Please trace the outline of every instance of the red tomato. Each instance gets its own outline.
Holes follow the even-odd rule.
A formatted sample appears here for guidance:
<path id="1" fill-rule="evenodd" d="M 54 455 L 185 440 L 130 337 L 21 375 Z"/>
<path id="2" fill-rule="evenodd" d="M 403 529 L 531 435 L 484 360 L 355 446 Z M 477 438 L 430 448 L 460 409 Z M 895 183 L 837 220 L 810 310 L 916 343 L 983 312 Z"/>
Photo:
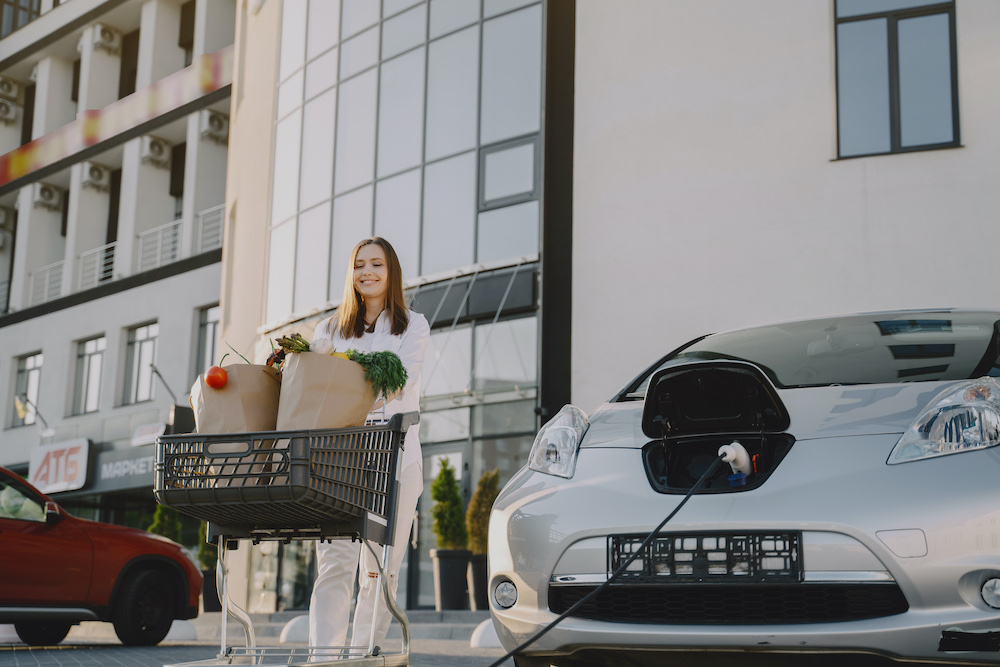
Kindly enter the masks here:
<path id="1" fill-rule="evenodd" d="M 205 374 L 205 383 L 210 387 L 216 389 L 220 389 L 227 384 L 228 376 L 227 372 L 222 368 L 218 366 L 212 366 Z"/>

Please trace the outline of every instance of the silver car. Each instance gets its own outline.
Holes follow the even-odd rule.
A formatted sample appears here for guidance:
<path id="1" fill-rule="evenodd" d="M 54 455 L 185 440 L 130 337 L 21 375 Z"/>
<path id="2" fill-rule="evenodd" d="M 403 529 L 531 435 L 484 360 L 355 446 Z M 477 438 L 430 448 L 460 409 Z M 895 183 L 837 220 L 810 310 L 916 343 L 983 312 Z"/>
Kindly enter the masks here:
<path id="1" fill-rule="evenodd" d="M 995 665 L 1000 658 L 1000 365 L 1000 312 L 936 310 L 859 314 L 764 326 L 701 337 L 666 355 L 589 416 L 568 405 L 538 432 L 528 464 L 509 481 L 494 505 L 489 528 L 490 603 L 495 626 L 505 650 L 513 650 L 564 614 L 562 622 L 514 654 L 518 667 L 561 665 L 763 664 L 832 664 L 922 661 Z M 687 501 L 658 532 L 656 526 Z"/>

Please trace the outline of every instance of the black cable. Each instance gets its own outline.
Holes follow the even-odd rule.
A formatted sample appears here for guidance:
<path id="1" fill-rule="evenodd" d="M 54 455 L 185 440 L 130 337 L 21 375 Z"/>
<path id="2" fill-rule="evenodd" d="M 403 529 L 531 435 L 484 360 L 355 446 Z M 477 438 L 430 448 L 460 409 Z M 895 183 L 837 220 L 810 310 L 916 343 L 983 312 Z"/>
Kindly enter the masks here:
<path id="1" fill-rule="evenodd" d="M 488 667 L 498 667 L 509 658 L 542 637 L 563 620 L 610 585 L 645 550 L 660 531 L 680 510 L 692 496 L 714 472 L 719 463 L 724 459 L 721 454 L 712 463 L 706 471 L 670 514 L 657 526 L 610 577 L 593 591 L 582 598 L 536 634 L 495 661 Z"/>

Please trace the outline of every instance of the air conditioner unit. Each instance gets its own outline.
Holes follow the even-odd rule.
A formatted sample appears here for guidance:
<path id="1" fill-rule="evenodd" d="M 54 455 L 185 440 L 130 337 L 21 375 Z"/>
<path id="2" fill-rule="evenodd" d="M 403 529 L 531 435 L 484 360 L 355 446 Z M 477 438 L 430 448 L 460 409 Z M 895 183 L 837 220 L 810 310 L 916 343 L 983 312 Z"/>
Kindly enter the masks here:
<path id="1" fill-rule="evenodd" d="M 20 83 L 6 77 L 0 76 L 0 98 L 2 98 L 13 101 L 17 101 L 20 94 Z"/>
<path id="2" fill-rule="evenodd" d="M 95 48 L 107 51 L 109 54 L 116 55 L 120 53 L 122 41 L 122 36 L 120 32 L 110 27 L 103 24 L 95 24 L 93 34 L 93 44 Z"/>
<path id="3" fill-rule="evenodd" d="M 19 106 L 16 102 L 6 99 L 0 98 L 0 120 L 6 125 L 16 121 L 18 117 L 18 112 Z"/>
<path id="4" fill-rule="evenodd" d="M 148 163 L 156 167 L 165 168 L 170 168 L 171 151 L 172 145 L 165 140 L 149 135 L 145 135 L 141 137 L 140 155 L 142 163 Z"/>
<path id="5" fill-rule="evenodd" d="M 82 186 L 86 188 L 91 188 L 100 191 L 108 191 L 110 188 L 110 169 L 103 165 L 93 162 L 85 161 L 81 163 L 82 171 Z"/>
<path id="6" fill-rule="evenodd" d="M 13 232 L 15 225 L 15 211 L 13 208 L 5 206 L 0 206 L 0 231 Z"/>
<path id="7" fill-rule="evenodd" d="M 204 109 L 200 111 L 199 119 L 200 135 L 202 139 L 208 139 L 223 144 L 228 143 L 229 127 L 229 118 L 225 115 L 208 109 Z"/>
<path id="8" fill-rule="evenodd" d="M 62 188 L 54 185 L 42 182 L 36 182 L 32 184 L 32 202 L 35 207 L 40 207 L 55 211 L 61 211 L 63 206 L 64 192 Z"/>

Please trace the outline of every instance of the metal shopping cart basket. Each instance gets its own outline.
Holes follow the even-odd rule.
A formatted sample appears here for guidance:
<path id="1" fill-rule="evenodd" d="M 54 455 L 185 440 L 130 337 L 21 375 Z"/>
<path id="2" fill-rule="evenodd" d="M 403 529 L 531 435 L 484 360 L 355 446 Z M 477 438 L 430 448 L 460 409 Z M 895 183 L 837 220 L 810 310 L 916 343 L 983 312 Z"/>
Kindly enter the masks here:
<path id="1" fill-rule="evenodd" d="M 329 664 L 375 667 L 409 665 L 409 622 L 391 595 L 385 570 L 393 544 L 400 455 L 407 429 L 420 420 L 417 412 L 393 415 L 387 422 L 374 422 L 358 428 L 164 436 L 157 440 L 155 455 L 154 494 L 157 502 L 209 523 L 208 540 L 220 546 L 216 580 L 223 605 L 219 659 L 186 663 L 190 665 L 292 665 L 308 663 L 313 667 Z M 263 540 L 359 539 L 378 558 L 371 541 L 384 546 L 378 573 L 387 607 L 402 628 L 402 651 L 398 654 L 382 654 L 372 638 L 366 647 L 257 647 L 250 615 L 230 601 L 225 581 L 228 570 L 226 554 L 239 538 L 252 540 L 255 544 Z M 246 647 L 228 646 L 226 629 L 230 613 L 244 627 Z"/>

